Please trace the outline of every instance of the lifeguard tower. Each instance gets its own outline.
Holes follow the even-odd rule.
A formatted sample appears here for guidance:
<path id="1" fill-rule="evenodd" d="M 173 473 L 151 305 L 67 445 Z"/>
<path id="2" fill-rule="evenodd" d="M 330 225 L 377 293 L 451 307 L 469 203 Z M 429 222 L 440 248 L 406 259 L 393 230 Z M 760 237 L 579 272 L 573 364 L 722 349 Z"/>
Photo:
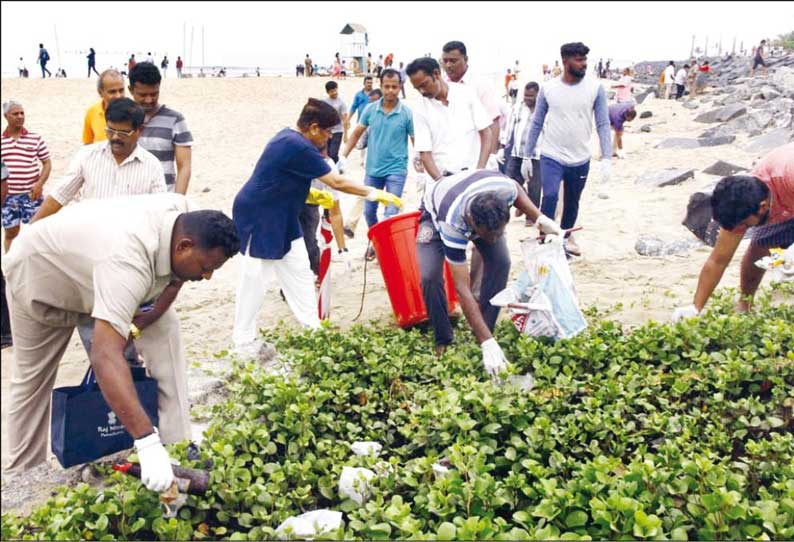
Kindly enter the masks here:
<path id="1" fill-rule="evenodd" d="M 356 23 L 349 23 L 344 26 L 340 33 L 340 48 L 342 58 L 347 60 L 348 74 L 354 74 L 359 75 L 367 71 L 368 34 L 366 29 L 363 25 Z"/>

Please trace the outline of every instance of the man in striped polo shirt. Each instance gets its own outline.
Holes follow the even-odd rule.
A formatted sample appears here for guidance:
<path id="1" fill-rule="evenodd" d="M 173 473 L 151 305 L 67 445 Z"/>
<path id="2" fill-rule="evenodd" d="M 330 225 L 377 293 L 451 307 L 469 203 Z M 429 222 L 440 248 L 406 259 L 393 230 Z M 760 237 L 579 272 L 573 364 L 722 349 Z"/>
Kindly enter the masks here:
<path id="1" fill-rule="evenodd" d="M 135 65 L 128 75 L 130 95 L 145 110 L 145 120 L 142 134 L 138 144 L 153 154 L 161 161 L 165 175 L 166 184 L 169 191 L 186 195 L 191 175 L 191 148 L 193 139 L 183 116 L 178 112 L 158 103 L 161 76 L 158 68 L 153 63 L 143 62 Z"/>
<path id="2" fill-rule="evenodd" d="M 510 268 L 510 259 L 504 232 L 505 227 L 509 220 L 509 206 L 514 206 L 535 222 L 549 240 L 561 240 L 562 231 L 554 221 L 540 212 L 527 195 L 512 179 L 496 171 L 483 169 L 471 171 L 467 170 L 442 178 L 427 188 L 423 201 L 417 239 L 417 255 L 421 278 L 423 296 L 435 337 L 436 353 L 440 355 L 452 341 L 453 333 L 447 310 L 447 301 L 444 289 L 443 268 L 444 258 L 448 262 L 455 287 L 464 314 L 482 348 L 484 369 L 495 378 L 506 367 L 506 358 L 492 334 L 500 308 L 490 304 L 490 299 L 506 286 Z M 469 241 L 473 242 L 482 256 L 483 268 L 481 291 L 479 305 L 471 291 L 466 259 L 466 248 Z"/>
<path id="3" fill-rule="evenodd" d="M 28 224 L 42 202 L 43 187 L 51 172 L 51 162 L 48 147 L 41 136 L 25 129 L 25 114 L 22 104 L 13 100 L 3 104 L 3 112 L 8 124 L 6 129 L 2 134 L 1 153 L 3 162 L 9 170 L 8 187 L 8 195 L 2 206 L 2 225 L 5 231 L 4 250 L 7 252 L 20 230 L 20 224 Z"/>

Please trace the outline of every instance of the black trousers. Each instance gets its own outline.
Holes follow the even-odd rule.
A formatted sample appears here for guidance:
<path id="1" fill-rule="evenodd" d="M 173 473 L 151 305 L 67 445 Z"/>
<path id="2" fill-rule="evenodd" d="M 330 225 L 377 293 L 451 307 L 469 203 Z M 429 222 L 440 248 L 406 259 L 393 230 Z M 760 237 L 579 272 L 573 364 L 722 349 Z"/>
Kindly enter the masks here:
<path id="1" fill-rule="evenodd" d="M 0 334 L 3 337 L 10 337 L 11 335 L 10 318 L 8 306 L 6 298 L 5 287 L 6 283 L 4 277 L 0 272 L 0 276 L 2 283 L 2 304 L 0 316 L 1 318 L 1 327 Z"/>
<path id="2" fill-rule="evenodd" d="M 530 199 L 536 207 L 540 206 L 542 187 L 540 167 L 540 160 L 532 160 L 533 171 L 530 179 L 525 188 L 524 182 L 521 172 L 522 159 L 510 156 L 505 159 L 505 174 L 516 181 L 517 183 L 526 189 L 528 195 Z"/>
<path id="3" fill-rule="evenodd" d="M 339 159 L 339 152 L 341 144 L 343 133 L 339 132 L 340 133 L 334 133 L 328 142 L 328 156 L 336 163 Z"/>
<path id="4" fill-rule="evenodd" d="M 299 215 L 299 221 L 303 232 L 303 236 L 310 262 L 310 267 L 315 275 L 319 275 L 320 259 L 320 251 L 317 239 L 317 231 L 320 220 L 319 205 L 305 204 Z"/>

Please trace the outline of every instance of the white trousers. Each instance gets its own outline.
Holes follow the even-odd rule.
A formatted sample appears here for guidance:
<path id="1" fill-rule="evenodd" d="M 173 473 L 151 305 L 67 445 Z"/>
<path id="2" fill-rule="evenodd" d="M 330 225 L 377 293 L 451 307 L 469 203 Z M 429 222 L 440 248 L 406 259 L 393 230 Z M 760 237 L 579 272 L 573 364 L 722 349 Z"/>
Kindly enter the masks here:
<path id="1" fill-rule="evenodd" d="M 240 278 L 237 291 L 233 340 L 236 347 L 243 347 L 255 341 L 257 335 L 256 320 L 264 301 L 264 296 L 276 278 L 294 315 L 302 325 L 314 329 L 320 328 L 320 321 L 314 283 L 314 275 L 310 268 L 309 260 L 303 237 L 293 240 L 290 250 L 281 260 L 271 260 L 252 257 L 247 254 L 242 256 Z"/>

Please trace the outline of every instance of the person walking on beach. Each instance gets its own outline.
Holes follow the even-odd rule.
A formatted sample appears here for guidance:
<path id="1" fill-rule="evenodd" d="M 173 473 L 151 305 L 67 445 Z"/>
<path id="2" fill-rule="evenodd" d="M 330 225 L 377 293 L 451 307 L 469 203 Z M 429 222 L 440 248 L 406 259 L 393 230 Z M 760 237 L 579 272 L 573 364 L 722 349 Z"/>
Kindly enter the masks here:
<path id="1" fill-rule="evenodd" d="M 23 57 L 20 57 L 19 60 L 18 67 L 19 77 L 22 78 L 28 77 L 26 76 L 27 69 L 23 60 Z"/>
<path id="2" fill-rule="evenodd" d="M 187 198 L 171 193 L 79 202 L 30 227 L 1 261 L 8 285 L 12 334 L 15 347 L 8 403 L 8 460 L 4 467 L 4 473 L 21 473 L 45 461 L 50 430 L 51 395 L 59 364 L 70 342 L 76 324 L 94 317 L 94 339 L 90 359 L 98 384 L 108 404 L 134 440 L 144 484 L 150 490 L 163 492 L 174 482 L 171 461 L 163 445 L 191 438 L 186 355 L 181 339 L 180 319 L 173 307 L 147 327 L 134 317 L 140 304 L 160 294 L 173 278 L 183 281 L 207 280 L 239 250 L 239 239 L 232 220 L 218 210 L 191 211 Z M 123 353 L 126 344 L 132 340 L 146 360 L 147 371 L 157 382 L 158 427 L 153 426 L 139 401 Z"/>
<path id="3" fill-rule="evenodd" d="M 574 227 L 578 216 L 579 203 L 590 169 L 590 142 L 594 116 L 601 150 L 601 179 L 605 182 L 610 178 L 612 148 L 610 134 L 610 126 L 606 93 L 598 80 L 586 78 L 588 47 L 580 42 L 565 44 L 560 48 L 564 71 L 562 76 L 549 82 L 541 89 L 537 102 L 537 109 L 533 116 L 524 155 L 533 156 L 542 130 L 543 134 L 540 163 L 543 195 L 540 209 L 544 215 L 553 218 L 556 210 L 560 185 L 565 182 L 561 226 L 566 230 Z M 567 233 L 566 250 L 574 256 L 581 255 L 581 251 Z"/>
<path id="4" fill-rule="evenodd" d="M 88 63 L 88 79 L 91 75 L 92 70 L 96 75 L 100 75 L 96 69 L 95 60 L 96 54 L 93 48 L 90 48 L 90 51 L 86 58 Z"/>
<path id="5" fill-rule="evenodd" d="M 555 63 L 551 70 L 552 79 L 553 78 L 555 78 L 561 75 L 562 71 L 561 67 L 559 65 L 559 61 L 555 60 Z"/>
<path id="6" fill-rule="evenodd" d="M 334 172 L 319 151 L 333 136 L 332 128 L 341 123 L 338 109 L 321 100 L 310 98 L 301 112 L 295 128 L 283 128 L 268 142 L 249 179 L 234 198 L 233 218 L 241 240 L 240 278 L 237 290 L 233 336 L 234 353 L 241 356 L 256 357 L 263 343 L 257 338 L 256 318 L 268 289 L 276 279 L 294 315 L 303 326 L 313 329 L 320 328 L 314 282 L 298 217 L 308 197 L 313 178 L 341 192 L 365 197 L 371 201 L 401 206 L 399 198 L 383 191 L 364 186 Z M 334 197 L 317 190 L 314 197 L 321 193 L 323 200 Z"/>
<path id="7" fill-rule="evenodd" d="M 331 128 L 332 136 L 328 143 L 328 155 L 336 164 L 339 159 L 339 152 L 341 144 L 347 142 L 348 138 L 349 120 L 349 116 L 345 102 L 339 96 L 338 84 L 334 81 L 328 81 L 325 85 L 327 96 L 321 100 L 332 106 L 337 112 L 340 119 L 340 122 Z"/>
<path id="8" fill-rule="evenodd" d="M 38 62 L 41 68 L 42 72 L 42 78 L 45 78 L 45 73 L 50 77 L 52 77 L 52 73 L 46 68 L 46 65 L 50 59 L 50 56 L 47 50 L 41 42 L 39 45 L 39 50 L 37 62 Z"/>
<path id="9" fill-rule="evenodd" d="M 158 68 L 153 64 L 144 62 L 136 65 L 129 75 L 129 90 L 132 97 L 145 111 L 144 128 L 139 140 L 140 145 L 160 159 L 165 175 L 166 184 L 169 191 L 186 195 L 190 181 L 192 158 L 191 149 L 193 139 L 183 115 L 159 102 L 161 78 Z"/>
<path id="10" fill-rule="evenodd" d="M 151 52 L 147 52 L 147 55 L 145 61 L 146 62 L 151 64 L 154 65 L 154 58 Z"/>
<path id="11" fill-rule="evenodd" d="M 495 154 L 498 146 L 500 127 L 500 119 L 502 114 L 497 93 L 492 83 L 476 75 L 469 69 L 467 51 L 465 44 L 459 41 L 451 41 L 442 46 L 442 58 L 445 81 L 452 82 L 472 87 L 484 109 L 492 120 L 490 127 L 491 133 L 489 152 Z"/>
<path id="12" fill-rule="evenodd" d="M 181 56 L 178 56 L 177 59 L 175 66 L 176 67 L 177 75 L 178 78 L 182 78 L 183 60 L 182 62 Z"/>
<path id="13" fill-rule="evenodd" d="M 365 75 L 363 81 L 363 88 L 359 91 L 355 95 L 349 111 L 349 118 L 352 118 L 355 113 L 356 116 L 356 120 L 359 120 L 364 109 L 370 102 L 369 94 L 372 90 L 373 86 L 373 77 L 370 75 Z M 366 150 L 362 147 L 361 152 L 361 164 L 363 167 L 364 163 Z M 344 167 L 341 171 L 344 172 Z"/>
<path id="14" fill-rule="evenodd" d="M 629 122 L 635 119 L 637 114 L 633 102 L 623 102 L 609 105 L 609 120 L 614 133 L 613 148 L 613 156 L 622 159 L 626 157 L 623 151 L 623 135 L 625 122 Z"/>
<path id="15" fill-rule="evenodd" d="M 309 77 L 313 76 L 313 66 L 312 61 L 309 55 L 307 53 L 304 61 L 305 69 L 305 77 Z"/>
<path id="16" fill-rule="evenodd" d="M 506 137 L 502 151 L 502 155 L 505 162 L 505 174 L 514 180 L 522 187 L 526 184 L 526 191 L 530 199 L 535 206 L 540 206 L 542 185 L 541 180 L 539 145 L 536 145 L 535 155 L 524 155 L 526 142 L 530 129 L 530 122 L 536 108 L 537 97 L 540 90 L 539 84 L 533 81 L 526 84 L 524 88 L 523 100 L 515 104 L 511 111 L 506 130 Z M 525 217 L 525 225 L 530 226 L 534 224 L 529 217 Z"/>
<path id="17" fill-rule="evenodd" d="M 50 175 L 52 168 L 49 150 L 45 141 L 40 135 L 27 130 L 24 126 L 25 122 L 25 112 L 21 103 L 11 100 L 3 103 L 3 113 L 7 123 L 6 129 L 2 134 L 0 159 L 9 170 L 8 185 L 8 195 L 2 206 L 2 225 L 5 233 L 4 250 L 8 251 L 12 243 L 19 233 L 21 224 L 28 224 L 42 203 L 43 188 Z"/>
<path id="18" fill-rule="evenodd" d="M 670 99 L 672 92 L 673 85 L 675 84 L 675 65 L 674 61 L 670 61 L 668 65 L 664 70 L 664 99 Z"/>
<path id="19" fill-rule="evenodd" d="M 111 102 L 124 97 L 124 82 L 123 78 L 119 72 L 113 69 L 109 69 L 102 72 L 97 82 L 97 91 L 101 99 L 90 107 L 88 109 L 85 114 L 82 138 L 83 144 L 91 144 L 100 141 L 104 141 L 106 137 L 105 129 L 106 127 L 105 112 Z"/>
<path id="20" fill-rule="evenodd" d="M 764 76 L 765 78 L 768 74 L 767 66 L 765 62 L 765 58 L 767 57 L 766 50 L 766 40 L 761 40 L 760 44 L 756 47 L 753 56 L 753 63 L 750 72 L 750 77 L 754 76 L 755 71 L 758 66 L 762 66 Z"/>
<path id="21" fill-rule="evenodd" d="M 344 166 L 344 162 L 361 136 L 367 131 L 369 151 L 367 155 L 365 185 L 386 191 L 398 197 L 402 196 L 407 175 L 408 153 L 408 139 L 413 142 L 414 136 L 413 116 L 411 110 L 399 99 L 400 87 L 399 72 L 391 68 L 386 68 L 381 72 L 380 85 L 383 96 L 380 100 L 367 106 L 340 156 L 339 165 Z M 365 207 L 365 218 L 369 228 L 378 223 L 377 211 L 378 207 L 377 202 L 366 202 Z M 384 218 L 396 215 L 398 210 L 397 206 L 391 205 L 385 209 Z M 371 261 L 375 256 L 374 250 L 371 246 L 365 257 Z"/>
<path id="22" fill-rule="evenodd" d="M 161 64 L 161 69 L 163 74 L 163 78 L 166 78 L 167 71 L 169 64 L 169 60 L 166 54 L 162 59 Z"/>
<path id="23" fill-rule="evenodd" d="M 136 66 L 137 62 L 135 59 L 135 55 L 131 53 L 131 55 L 127 62 L 128 74 L 131 73 L 132 69 Z"/>
<path id="24" fill-rule="evenodd" d="M 680 100 L 683 96 L 686 88 L 686 83 L 687 79 L 688 71 L 690 67 L 688 64 L 684 64 L 684 66 L 678 70 L 675 76 L 675 82 L 677 91 L 676 94 L 676 100 Z"/>
<path id="25" fill-rule="evenodd" d="M 684 318 L 697 317 L 718 285 L 748 229 L 752 227 L 752 237 L 741 263 L 739 287 L 742 296 L 735 306 L 736 311 L 742 313 L 750 310 L 753 297 L 766 271 L 756 266 L 755 262 L 769 254 L 771 248 L 787 249 L 784 257 L 788 266 L 794 266 L 794 202 L 794 143 L 788 143 L 773 150 L 761 159 L 749 175 L 738 175 L 725 177 L 715 186 L 711 198 L 711 205 L 714 219 L 720 226 L 718 237 L 710 255 L 700 273 L 692 305 L 676 308 L 671 318 L 674 322 Z"/>

